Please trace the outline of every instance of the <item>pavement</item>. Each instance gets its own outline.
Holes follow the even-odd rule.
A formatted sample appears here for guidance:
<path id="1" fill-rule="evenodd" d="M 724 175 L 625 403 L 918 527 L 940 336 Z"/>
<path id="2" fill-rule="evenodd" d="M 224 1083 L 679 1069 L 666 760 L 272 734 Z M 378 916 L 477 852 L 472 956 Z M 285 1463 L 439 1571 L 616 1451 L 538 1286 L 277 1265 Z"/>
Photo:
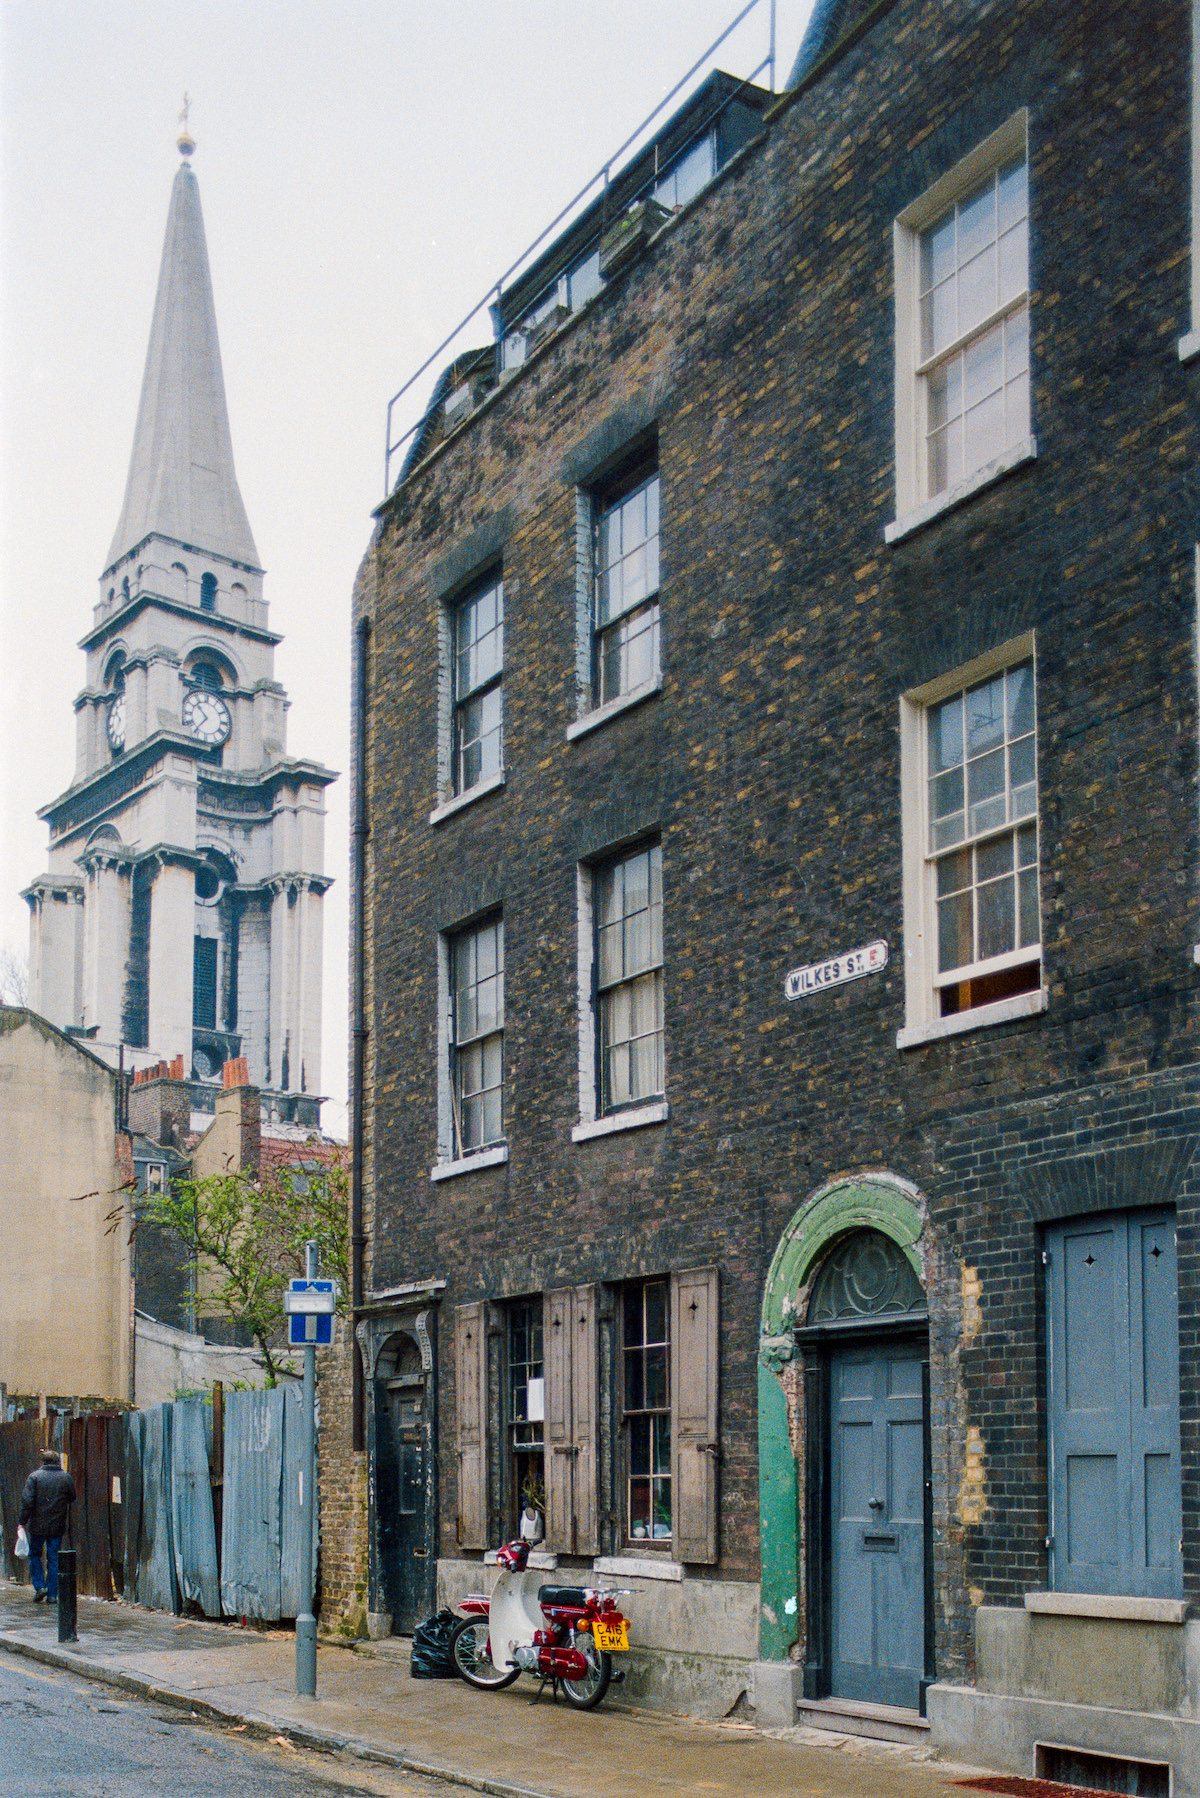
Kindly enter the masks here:
<path id="1" fill-rule="evenodd" d="M 672 1798 L 701 1793 L 717 1798 L 881 1798 L 936 1798 L 983 1771 L 934 1761 L 930 1751 L 803 1728 L 765 1733 L 740 1718 L 714 1724 L 627 1707 L 609 1697 L 595 1712 L 579 1713 L 545 1695 L 534 1705 L 535 1685 L 524 1678 L 503 1692 L 478 1693 L 459 1680 L 413 1680 L 406 1639 L 348 1645 L 319 1642 L 316 1698 L 295 1695 L 295 1642 L 290 1628 L 255 1628 L 169 1616 L 132 1605 L 79 1598 L 77 1643 L 58 1644 L 56 1607 L 34 1606 L 29 1585 L 0 1584 L 0 1648 L 262 1736 L 452 1782 L 501 1798 L 574 1798 L 600 1790 L 609 1798 Z"/>

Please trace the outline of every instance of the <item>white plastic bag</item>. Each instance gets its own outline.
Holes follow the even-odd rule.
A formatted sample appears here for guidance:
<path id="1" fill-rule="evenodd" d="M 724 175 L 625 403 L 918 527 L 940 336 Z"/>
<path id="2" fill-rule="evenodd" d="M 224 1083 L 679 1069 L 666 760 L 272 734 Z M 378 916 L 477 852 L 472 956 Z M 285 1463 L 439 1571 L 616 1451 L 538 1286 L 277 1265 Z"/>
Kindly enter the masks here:
<path id="1" fill-rule="evenodd" d="M 24 1559 L 29 1558 L 29 1543 L 26 1528 L 22 1524 L 18 1529 L 14 1549 L 15 1558 Z"/>

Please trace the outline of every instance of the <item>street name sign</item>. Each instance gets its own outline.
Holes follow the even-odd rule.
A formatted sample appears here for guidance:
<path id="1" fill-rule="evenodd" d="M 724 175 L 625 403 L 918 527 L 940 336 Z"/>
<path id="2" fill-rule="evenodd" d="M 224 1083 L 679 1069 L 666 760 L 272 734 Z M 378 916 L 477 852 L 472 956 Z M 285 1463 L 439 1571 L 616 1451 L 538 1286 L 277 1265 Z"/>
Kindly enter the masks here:
<path id="1" fill-rule="evenodd" d="M 284 1310 L 289 1316 L 289 1346 L 329 1346 L 332 1341 L 332 1324 L 337 1298 L 335 1281 L 329 1279 L 293 1279 L 284 1295 Z"/>
<path id="2" fill-rule="evenodd" d="M 822 962 L 797 968 L 787 974 L 784 985 L 786 1000 L 793 1001 L 829 987 L 836 986 L 882 970 L 888 962 L 888 946 L 885 940 L 877 940 L 867 945 L 852 949 Z"/>

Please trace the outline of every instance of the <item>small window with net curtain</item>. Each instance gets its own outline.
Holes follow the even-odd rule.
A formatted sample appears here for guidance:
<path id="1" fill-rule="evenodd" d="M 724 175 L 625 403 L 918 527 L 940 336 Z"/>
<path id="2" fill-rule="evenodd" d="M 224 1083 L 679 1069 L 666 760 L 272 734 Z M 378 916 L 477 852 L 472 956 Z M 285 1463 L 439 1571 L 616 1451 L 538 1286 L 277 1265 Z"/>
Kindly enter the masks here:
<path id="1" fill-rule="evenodd" d="M 1004 164 L 959 198 L 919 236 L 918 376 L 924 395 L 924 464 L 926 496 L 932 497 L 954 486 L 1030 435 L 1028 267 L 1028 189 L 1024 156 Z"/>
<path id="2" fill-rule="evenodd" d="M 643 466 L 597 497 L 595 512 L 593 646 L 593 702 L 599 707 L 656 681 L 659 670 L 659 477 L 657 468 Z"/>
<path id="3" fill-rule="evenodd" d="M 887 541 L 893 541 L 1038 453 L 1032 427 L 1031 346 L 1030 146 L 1028 113 L 1021 108 L 901 210 L 894 226 L 896 518 L 884 528 Z"/>
<path id="4" fill-rule="evenodd" d="M 504 1002 L 504 945 L 502 917 L 460 931 L 451 941 L 450 969 L 451 1001 L 450 1024 L 451 1092 L 455 1156 L 460 1157 L 504 1140 L 503 1063 Z"/>
<path id="5" fill-rule="evenodd" d="M 1035 679 L 1031 656 L 948 696 L 926 709 L 927 787 L 927 877 L 935 923 L 936 963 L 934 978 L 939 1015 L 945 1017 L 1038 987 L 1041 975 Z"/>
<path id="6" fill-rule="evenodd" d="M 503 767 L 503 581 L 495 573 L 460 600 L 451 612 L 452 698 L 451 788 L 455 795 L 466 793 L 491 776 L 498 775 Z"/>
<path id="7" fill-rule="evenodd" d="M 609 1114 L 660 1096 L 664 1093 L 662 899 L 661 846 L 654 843 L 595 870 L 594 878 L 595 958 L 600 1110 Z"/>

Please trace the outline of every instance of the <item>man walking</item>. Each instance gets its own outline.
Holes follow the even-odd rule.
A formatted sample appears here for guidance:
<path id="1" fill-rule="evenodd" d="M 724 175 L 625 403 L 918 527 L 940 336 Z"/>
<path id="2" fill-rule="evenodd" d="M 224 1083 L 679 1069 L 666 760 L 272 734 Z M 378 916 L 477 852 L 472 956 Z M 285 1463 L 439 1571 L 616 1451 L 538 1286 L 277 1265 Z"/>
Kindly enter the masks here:
<path id="1" fill-rule="evenodd" d="M 59 1454 L 48 1449 L 42 1451 L 42 1465 L 28 1477 L 23 1492 L 18 1522 L 26 1528 L 29 1541 L 29 1559 L 34 1588 L 34 1603 L 56 1602 L 58 1591 L 58 1556 L 61 1539 L 67 1524 L 69 1508 L 76 1498 L 75 1485 L 69 1474 L 63 1470 Z M 46 1555 L 45 1573 L 42 1564 L 43 1547 Z"/>

